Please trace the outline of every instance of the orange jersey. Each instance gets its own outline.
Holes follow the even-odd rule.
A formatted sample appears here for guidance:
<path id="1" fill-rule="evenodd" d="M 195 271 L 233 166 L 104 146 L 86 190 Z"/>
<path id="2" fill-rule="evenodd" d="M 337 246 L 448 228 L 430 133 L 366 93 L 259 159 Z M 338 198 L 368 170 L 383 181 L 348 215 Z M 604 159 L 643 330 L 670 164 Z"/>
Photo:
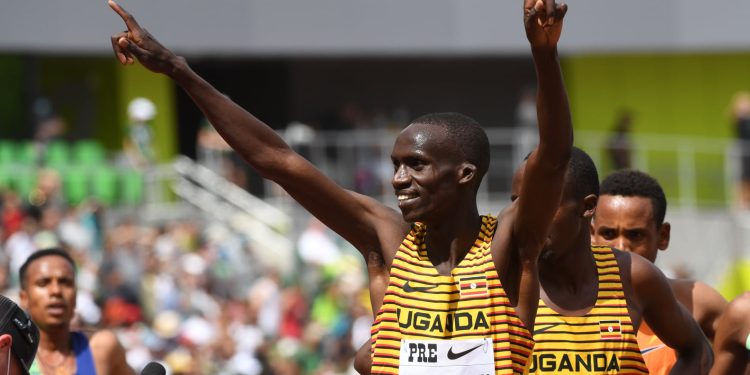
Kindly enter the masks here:
<path id="1" fill-rule="evenodd" d="M 448 277 L 440 275 L 429 260 L 424 238 L 427 229 L 425 225 L 416 223 L 400 245 L 390 270 L 390 280 L 381 309 L 377 313 L 372 329 L 372 373 L 409 375 L 424 374 L 524 374 L 533 345 L 531 335 L 515 312 L 503 288 L 492 258 L 490 249 L 497 223 L 495 217 L 483 216 L 481 229 L 473 246 Z"/>
<path id="2" fill-rule="evenodd" d="M 676 352 L 665 344 L 657 337 L 646 323 L 642 322 L 637 335 L 637 338 L 641 353 L 649 370 L 650 374 L 661 375 L 668 375 L 677 359 Z"/>

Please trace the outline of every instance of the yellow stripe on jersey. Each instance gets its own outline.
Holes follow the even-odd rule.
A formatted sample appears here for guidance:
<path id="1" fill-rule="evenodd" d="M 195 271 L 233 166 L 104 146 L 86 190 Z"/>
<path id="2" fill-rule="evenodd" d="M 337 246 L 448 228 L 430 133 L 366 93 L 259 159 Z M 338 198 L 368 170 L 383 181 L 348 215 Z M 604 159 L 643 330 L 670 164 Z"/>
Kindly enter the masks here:
<path id="1" fill-rule="evenodd" d="M 649 374 L 642 358 L 628 310 L 620 275 L 620 270 L 611 247 L 592 247 L 598 273 L 598 294 L 595 306 L 585 316 L 563 316 L 549 307 L 540 299 L 535 325 L 534 339 L 535 343 L 529 374 Z"/>
<path id="2" fill-rule="evenodd" d="M 503 288 L 493 262 L 490 249 L 497 222 L 493 216 L 482 216 L 482 226 L 474 245 L 461 262 L 455 267 L 450 276 L 440 276 L 428 257 L 424 239 L 427 228 L 424 224 L 415 223 L 398 250 L 391 267 L 390 280 L 381 309 L 377 313 L 372 329 L 372 374 L 397 374 L 404 354 L 402 344 L 407 340 L 432 340 L 436 341 L 490 339 L 493 344 L 495 374 L 522 374 L 527 367 L 533 344 L 531 335 L 515 312 Z M 475 346 L 462 351 L 447 352 L 447 363 L 479 347 Z M 424 355 L 424 360 L 436 361 L 440 358 L 427 358 L 426 355 L 438 356 L 434 350 Z"/>

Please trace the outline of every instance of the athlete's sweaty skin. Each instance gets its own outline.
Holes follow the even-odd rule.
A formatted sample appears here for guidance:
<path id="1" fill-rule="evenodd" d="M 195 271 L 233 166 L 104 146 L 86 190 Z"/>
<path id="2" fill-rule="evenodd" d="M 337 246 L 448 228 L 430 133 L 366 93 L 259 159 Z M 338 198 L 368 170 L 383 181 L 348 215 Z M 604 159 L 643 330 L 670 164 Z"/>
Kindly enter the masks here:
<path id="1" fill-rule="evenodd" d="M 748 339 L 750 336 L 750 292 L 746 292 L 731 301 L 725 310 L 720 320 L 716 333 L 714 344 L 715 363 L 711 370 L 710 375 L 737 375 L 741 374 L 750 375 L 750 349 L 748 343 Z"/>
<path id="2" fill-rule="evenodd" d="M 394 165 L 393 186 L 399 201 L 400 213 L 374 199 L 343 189 L 288 146 L 274 130 L 233 102 L 190 69 L 187 61 L 163 46 L 124 9 L 111 0 L 109 4 L 123 20 L 128 30 L 110 37 L 116 57 L 124 66 L 138 62 L 153 72 L 167 75 L 185 91 L 227 142 L 262 176 L 279 184 L 298 202 L 321 221 L 357 248 L 366 261 L 369 276 L 372 307 L 375 311 L 380 307 L 396 250 L 414 222 L 422 222 L 430 228 L 426 236 L 430 260 L 440 274 L 447 275 L 463 258 L 471 247 L 481 222 L 476 200 L 477 191 L 485 171 L 479 167 L 490 159 L 469 161 L 464 155 L 465 145 L 457 142 L 441 124 L 410 123 L 397 137 L 391 156 Z M 527 327 L 533 327 L 539 290 L 538 284 L 537 259 L 561 193 L 563 177 L 572 145 L 572 129 L 568 103 L 557 55 L 557 47 L 567 6 L 556 4 L 554 0 L 524 0 L 524 21 L 538 77 L 538 111 L 539 145 L 529 160 L 524 195 L 503 218 L 491 248 L 493 259 L 511 303 Z"/>

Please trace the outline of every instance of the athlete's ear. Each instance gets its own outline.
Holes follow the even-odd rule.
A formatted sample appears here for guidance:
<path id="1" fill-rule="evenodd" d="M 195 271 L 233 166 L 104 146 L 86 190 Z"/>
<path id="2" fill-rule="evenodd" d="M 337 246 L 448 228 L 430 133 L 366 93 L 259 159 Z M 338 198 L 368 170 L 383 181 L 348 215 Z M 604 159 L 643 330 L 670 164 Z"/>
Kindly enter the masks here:
<path id="1" fill-rule="evenodd" d="M 465 184 L 470 182 L 476 177 L 477 173 L 477 168 L 473 163 L 464 162 L 459 166 L 458 171 L 458 182 L 461 184 Z"/>
<path id="2" fill-rule="evenodd" d="M 590 220 L 593 218 L 598 199 L 598 196 L 594 194 L 590 194 L 583 199 L 583 209 L 584 207 L 583 217 Z"/>
<path id="3" fill-rule="evenodd" d="M 4 349 L 7 347 L 10 351 L 10 347 L 12 343 L 12 336 L 9 334 L 0 334 L 0 349 Z"/>
<path id="4" fill-rule="evenodd" d="M 19 291 L 19 306 L 25 310 L 28 310 L 28 293 L 22 287 Z"/>
<path id="5" fill-rule="evenodd" d="M 666 250 L 669 246 L 671 231 L 671 224 L 665 221 L 658 230 L 658 250 Z"/>

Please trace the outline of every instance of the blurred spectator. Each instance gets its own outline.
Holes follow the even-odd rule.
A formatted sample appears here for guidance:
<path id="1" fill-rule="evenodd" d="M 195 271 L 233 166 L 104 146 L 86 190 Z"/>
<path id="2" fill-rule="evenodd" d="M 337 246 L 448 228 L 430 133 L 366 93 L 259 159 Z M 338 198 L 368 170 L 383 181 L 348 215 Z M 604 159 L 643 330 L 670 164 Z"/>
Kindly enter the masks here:
<path id="1" fill-rule="evenodd" d="M 537 146 L 538 135 L 536 105 L 536 89 L 532 86 L 526 86 L 521 90 L 519 100 L 516 107 L 516 117 L 517 135 L 515 157 L 520 161 Z"/>
<path id="2" fill-rule="evenodd" d="M 23 224 L 24 216 L 22 204 L 22 200 L 15 191 L 10 190 L 2 191 L 2 221 L 1 226 L 3 230 L 0 240 L 4 242 L 12 235 L 21 229 Z"/>
<path id="3" fill-rule="evenodd" d="M 618 115 L 611 135 L 607 141 L 606 150 L 608 156 L 613 170 L 615 170 L 631 168 L 633 144 L 631 134 L 633 118 L 633 114 L 628 110 L 622 110 Z"/>
<path id="4" fill-rule="evenodd" d="M 66 125 L 64 119 L 57 114 L 51 101 L 47 98 L 43 97 L 38 97 L 33 104 L 33 113 L 36 125 L 33 137 L 37 160 L 37 164 L 41 165 L 44 163 L 48 144 L 61 138 L 65 131 Z"/>
<path id="5" fill-rule="evenodd" d="M 40 169 L 37 174 L 37 180 L 35 186 L 29 195 L 29 203 L 42 208 L 49 207 L 54 207 L 60 209 L 66 206 L 65 200 L 63 195 L 62 186 L 62 178 L 59 172 L 51 169 Z"/>
<path id="6" fill-rule="evenodd" d="M 140 97 L 132 100 L 129 104 L 127 110 L 129 119 L 128 134 L 124 141 L 124 150 L 131 164 L 136 167 L 142 168 L 151 166 L 156 159 L 152 141 L 153 139 L 152 130 L 149 122 L 153 120 L 157 113 L 155 104 L 147 98 Z"/>
<path id="7" fill-rule="evenodd" d="M 2 271 L 13 260 L 21 264 L 43 244 L 58 244 L 64 246 L 76 265 L 77 299 L 70 323 L 71 329 L 89 332 L 104 328 L 110 330 L 123 344 L 127 364 L 137 371 L 153 360 L 161 361 L 172 374 L 342 374 L 350 371 L 353 352 L 369 335 L 369 326 L 372 320 L 361 261 L 339 245 L 332 233 L 314 220 L 298 239 L 300 264 L 289 275 L 264 269 L 255 261 L 246 238 L 225 226 L 201 217 L 188 218 L 163 224 L 142 222 L 135 216 L 120 216 L 114 208 L 105 212 L 97 205 L 87 200 L 77 207 L 50 205 L 20 207 L 20 228 L 3 243 L 0 258 L 0 290 L 7 295 L 17 295 L 5 279 L 12 275 Z M 4 208 L 19 206 L 17 195 L 5 196 Z M 103 253 L 95 251 L 97 235 L 103 238 Z"/>
<path id="8" fill-rule="evenodd" d="M 9 260 L 9 270 L 12 276 L 12 286 L 19 286 L 18 277 L 18 271 L 22 265 L 26 260 L 36 249 L 34 242 L 34 238 L 39 230 L 41 217 L 42 214 L 38 207 L 30 206 L 25 209 L 21 229 L 12 234 L 5 243 L 4 250 Z"/>
<path id="9" fill-rule="evenodd" d="M 732 101 L 732 119 L 740 153 L 740 179 L 739 183 L 740 187 L 740 204 L 742 208 L 750 208 L 750 92 L 737 92 Z"/>

